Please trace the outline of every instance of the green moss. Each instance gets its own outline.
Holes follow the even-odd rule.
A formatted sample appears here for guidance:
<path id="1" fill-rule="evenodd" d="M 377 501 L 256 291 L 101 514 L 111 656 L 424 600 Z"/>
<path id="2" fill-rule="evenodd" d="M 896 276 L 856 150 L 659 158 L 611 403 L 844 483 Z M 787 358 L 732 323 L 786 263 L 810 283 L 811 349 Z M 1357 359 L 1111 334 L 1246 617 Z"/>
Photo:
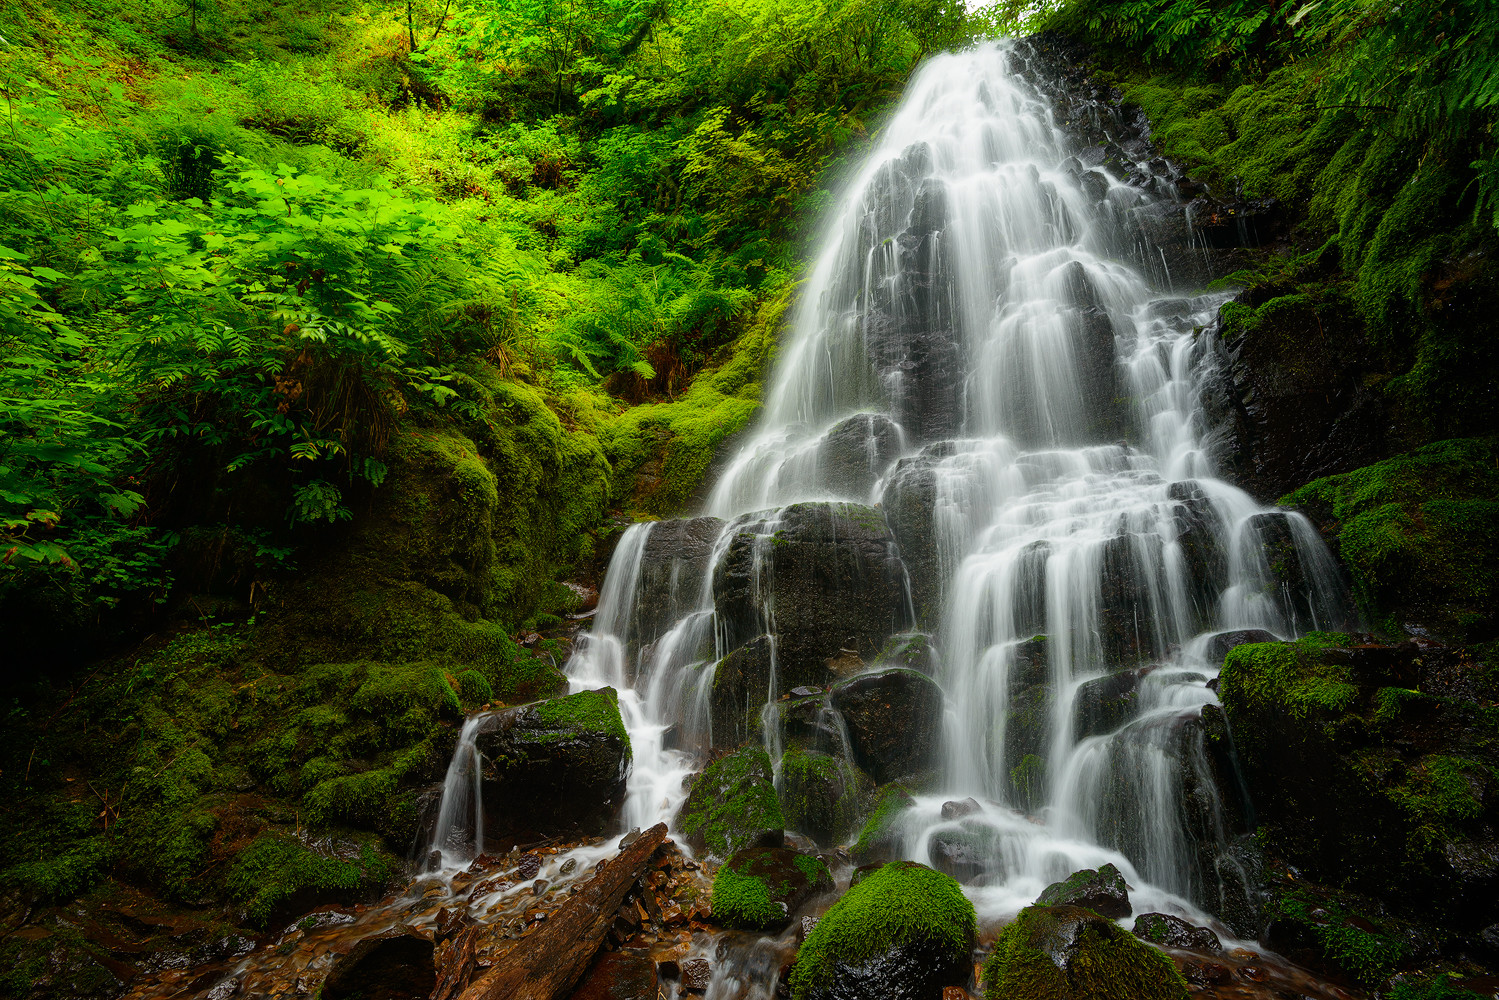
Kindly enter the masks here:
<path id="1" fill-rule="evenodd" d="M 1112 923 L 1080 907 L 1030 907 L 1022 911 L 997 939 L 982 972 L 984 1000 L 1172 1000 L 1185 1000 L 1188 994 L 1186 984 L 1168 957 Z M 1065 968 L 1059 966 L 1052 953 L 1066 954 Z"/>
<path id="2" fill-rule="evenodd" d="M 626 759 L 630 759 L 632 752 L 630 742 L 618 706 L 618 694 L 613 688 L 606 687 L 601 689 L 585 691 L 544 702 L 536 709 L 540 720 L 547 726 L 563 730 L 602 733 L 617 739 L 625 748 Z"/>
<path id="3" fill-rule="evenodd" d="M 678 828 L 687 836 L 701 839 L 710 853 L 726 857 L 747 844 L 745 838 L 768 829 L 784 829 L 785 821 L 770 777 L 772 773 L 769 757 L 761 746 L 748 746 L 735 751 L 708 765 L 698 777 L 678 819 Z"/>
<path id="4" fill-rule="evenodd" d="M 262 834 L 235 858 L 226 880 L 231 900 L 242 907 L 251 922 L 263 927 L 278 908 L 299 894 L 311 891 L 339 891 L 347 893 L 377 889 L 390 879 L 398 869 L 398 864 L 366 843 L 360 844 L 357 855 L 346 859 L 331 856 L 310 849 L 298 840 L 275 834 Z"/>
<path id="5" fill-rule="evenodd" d="M 789 904 L 811 889 L 830 889 L 833 884 L 831 874 L 825 865 L 814 856 L 794 853 L 788 862 L 786 849 L 752 849 L 738 853 L 721 867 L 715 875 L 712 890 L 712 907 L 715 921 L 726 926 L 740 929 L 773 930 L 784 926 L 789 916 Z"/>
<path id="6" fill-rule="evenodd" d="M 1371 617 L 1379 620 L 1394 612 L 1427 616 L 1462 640 L 1486 635 L 1494 602 L 1499 599 L 1499 482 L 1499 444 L 1493 439 L 1461 439 L 1439 442 L 1353 472 L 1317 480 L 1283 499 L 1335 520 L 1340 554 L 1349 568 L 1360 604 Z"/>
<path id="7" fill-rule="evenodd" d="M 698 375 L 678 400 L 630 407 L 602 429 L 600 438 L 614 470 L 613 497 L 639 513 L 656 516 L 671 516 L 684 508 L 701 483 L 721 442 L 745 427 L 760 407 L 761 381 L 773 357 L 776 334 L 795 287 L 788 284 L 769 296 L 743 334 L 728 349 L 726 359 L 715 368 Z"/>
<path id="8" fill-rule="evenodd" d="M 1315 898 L 1305 893 L 1294 891 L 1280 896 L 1271 905 L 1273 915 L 1305 929 L 1318 944 L 1327 960 L 1367 984 L 1376 984 L 1385 980 L 1396 965 L 1411 952 L 1406 943 L 1363 916 L 1352 912 L 1335 899 Z"/>
<path id="9" fill-rule="evenodd" d="M 799 948 L 790 981 L 794 1000 L 807 1000 L 831 984 L 838 964 L 859 965 L 894 947 L 918 942 L 930 947 L 945 959 L 958 963 L 966 960 L 975 943 L 977 932 L 975 911 L 955 879 L 919 864 L 909 861 L 889 863 L 854 886 L 825 914 Z"/>
<path id="10" fill-rule="evenodd" d="M 906 789 L 893 783 L 880 790 L 874 807 L 865 823 L 853 848 L 855 857 L 867 857 L 880 849 L 882 844 L 890 838 L 902 814 L 913 806 L 913 799 Z"/>
<path id="11" fill-rule="evenodd" d="M 1429 976 L 1400 976 L 1386 996 L 1391 1000 L 1484 1000 L 1484 995 L 1464 988 L 1459 980 L 1450 975 L 1437 974 Z"/>
<path id="12" fill-rule="evenodd" d="M 1301 643 L 1263 643 L 1242 645 L 1232 649 L 1226 657 L 1220 683 L 1223 699 L 1253 710 L 1274 706 L 1300 720 L 1312 713 L 1340 714 L 1354 705 L 1359 695 L 1351 668 L 1326 664 L 1317 655 L 1323 636 L 1316 634 Z"/>

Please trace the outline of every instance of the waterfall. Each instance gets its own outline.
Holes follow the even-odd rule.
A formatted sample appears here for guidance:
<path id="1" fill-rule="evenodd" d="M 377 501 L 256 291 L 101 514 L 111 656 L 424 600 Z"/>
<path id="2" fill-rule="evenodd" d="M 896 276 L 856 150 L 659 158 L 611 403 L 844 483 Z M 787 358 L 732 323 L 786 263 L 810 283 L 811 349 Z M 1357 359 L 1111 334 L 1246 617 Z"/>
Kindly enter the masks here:
<path id="1" fill-rule="evenodd" d="M 1045 73 L 1032 68 L 1024 43 L 1001 42 L 932 58 L 921 69 L 829 227 L 783 348 L 760 423 L 714 486 L 703 517 L 630 527 L 612 557 L 594 627 L 566 667 L 575 688 L 615 685 L 635 749 L 627 824 L 671 820 L 696 753 L 758 739 L 778 758 L 785 739 L 773 704 L 798 684 L 831 685 L 848 670 L 879 670 L 878 644 L 915 626 L 929 634 L 944 698 L 939 776 L 922 786 L 896 830 L 905 855 L 932 864 L 961 847 L 968 890 L 984 912 L 1013 912 L 1071 870 L 1114 861 L 1136 889 L 1137 906 L 1200 913 L 1223 897 L 1204 853 L 1229 834 L 1200 729 L 1218 665 L 1208 654 L 1212 634 L 1253 627 L 1284 637 L 1343 623 L 1337 567 L 1304 517 L 1263 507 L 1214 474 L 1214 434 L 1200 400 L 1217 355 L 1203 339 L 1227 293 L 1185 291 L 1139 223 L 1172 194 L 1139 163 L 1125 181 L 1058 125 Z M 978 810 L 943 810 L 943 802 L 969 797 Z"/>

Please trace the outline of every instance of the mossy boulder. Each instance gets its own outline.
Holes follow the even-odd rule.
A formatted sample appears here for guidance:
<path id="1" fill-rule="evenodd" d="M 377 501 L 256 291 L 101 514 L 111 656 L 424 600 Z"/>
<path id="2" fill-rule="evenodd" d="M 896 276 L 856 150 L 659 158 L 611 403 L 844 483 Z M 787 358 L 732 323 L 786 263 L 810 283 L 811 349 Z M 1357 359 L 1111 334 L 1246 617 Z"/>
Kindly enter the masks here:
<path id="1" fill-rule="evenodd" d="M 1398 624 L 1418 623 L 1461 642 L 1487 641 L 1499 633 L 1499 502 L 1499 440 L 1486 438 L 1442 441 L 1352 472 L 1317 480 L 1293 492 L 1282 501 L 1300 506 L 1334 542 L 1352 578 L 1355 594 L 1367 617 L 1398 632 Z"/>
<path id="2" fill-rule="evenodd" d="M 1133 933 L 1138 937 L 1157 946 L 1211 953 L 1222 951 L 1220 939 L 1212 930 L 1194 925 L 1174 915 L 1156 912 L 1138 915 L 1133 924 Z"/>
<path id="3" fill-rule="evenodd" d="M 793 1000 L 859 1000 L 876 996 L 893 1000 L 927 1000 L 940 996 L 944 987 L 968 985 L 972 974 L 971 955 L 977 936 L 975 911 L 957 883 L 948 876 L 912 861 L 890 863 L 856 883 L 818 922 L 799 949 L 789 981 Z"/>
<path id="4" fill-rule="evenodd" d="M 1121 872 L 1111 862 L 1096 870 L 1086 869 L 1075 872 L 1063 881 L 1051 884 L 1036 899 L 1038 906 L 1081 906 L 1110 918 L 1124 918 L 1133 911 L 1128 896 L 1128 888 Z"/>
<path id="5" fill-rule="evenodd" d="M 940 765 L 942 722 L 944 699 L 940 687 L 928 675 L 901 667 L 853 677 L 834 686 L 830 700 L 846 721 L 855 762 L 878 783 L 924 775 Z"/>
<path id="6" fill-rule="evenodd" d="M 848 763 L 832 755 L 793 747 L 784 754 L 781 763 L 781 783 L 780 794 L 787 826 L 825 846 L 846 842 L 851 834 L 857 817 L 857 805 L 870 781 Z"/>
<path id="7" fill-rule="evenodd" d="M 771 761 L 762 747 L 748 746 L 730 753 L 708 765 L 694 780 L 689 794 L 677 816 L 676 825 L 692 849 L 726 859 L 741 849 L 753 846 L 780 846 L 784 837 L 785 820 L 774 787 Z"/>
<path id="8" fill-rule="evenodd" d="M 1000 935 L 982 971 L 983 1000 L 1187 1000 L 1187 985 L 1168 958 L 1110 920 L 1084 907 L 1063 905 L 1026 907 Z"/>
<path id="9" fill-rule="evenodd" d="M 785 848 L 757 847 L 739 851 L 719 868 L 712 886 L 712 910 L 715 921 L 727 927 L 746 930 L 774 931 L 784 927 L 799 908 L 814 895 L 833 888 L 832 877 L 826 865 L 815 857 Z"/>
<path id="10" fill-rule="evenodd" d="M 906 788 L 899 784 L 891 784 L 876 790 L 872 806 L 852 850 L 855 859 L 861 863 L 889 862 L 900 856 L 903 848 L 901 822 L 902 815 L 914 806 L 914 799 Z"/>
<path id="11" fill-rule="evenodd" d="M 482 729 L 476 744 L 483 757 L 482 792 L 487 833 L 548 835 L 576 831 L 597 835 L 606 832 L 623 804 L 632 749 L 618 709 L 617 693 L 611 688 L 582 692 L 494 716 Z"/>

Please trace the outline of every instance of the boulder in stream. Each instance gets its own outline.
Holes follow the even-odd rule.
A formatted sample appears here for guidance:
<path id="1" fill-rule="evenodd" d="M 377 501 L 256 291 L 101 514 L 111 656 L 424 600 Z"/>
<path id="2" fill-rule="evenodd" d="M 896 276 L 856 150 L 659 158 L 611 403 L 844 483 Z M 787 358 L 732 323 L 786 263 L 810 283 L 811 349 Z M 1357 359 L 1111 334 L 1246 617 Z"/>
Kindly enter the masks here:
<path id="1" fill-rule="evenodd" d="M 619 712 L 617 694 L 611 687 L 553 699 L 499 716 L 492 728 L 480 734 L 475 743 L 483 757 L 482 788 L 486 832 L 495 835 L 539 834 L 545 836 L 566 832 L 604 833 L 623 804 L 632 749 Z"/>
<path id="2" fill-rule="evenodd" d="M 1090 909 L 1074 905 L 1038 906 L 1027 907 L 1000 935 L 983 970 L 984 1000 L 1188 1000 L 1188 987 L 1169 958 L 1114 923 Z"/>
<path id="3" fill-rule="evenodd" d="M 692 850 L 723 858 L 752 846 L 780 847 L 784 840 L 784 819 L 774 787 L 771 761 L 764 749 L 757 746 L 747 746 L 728 754 L 712 763 L 696 776 L 690 792 L 677 817 L 675 824 Z"/>
<path id="4" fill-rule="evenodd" d="M 793 747 L 784 754 L 781 763 L 781 796 L 787 826 L 811 838 L 820 845 L 828 846 L 845 842 L 853 830 L 862 791 L 870 785 L 868 779 L 845 761 L 832 755 Z"/>
<path id="5" fill-rule="evenodd" d="M 870 997 L 893 1000 L 924 1000 L 941 995 L 944 987 L 969 985 L 972 977 L 971 955 L 977 936 L 975 911 L 955 880 L 914 861 L 889 863 L 852 886 L 812 929 L 800 947 L 790 977 L 792 995 L 800 1000 L 859 1000 Z"/>
<path id="6" fill-rule="evenodd" d="M 1194 925 L 1174 915 L 1156 912 L 1138 915 L 1133 926 L 1133 933 L 1143 940 L 1165 947 L 1209 953 L 1217 953 L 1222 951 L 1221 941 L 1212 930 Z"/>
<path id="7" fill-rule="evenodd" d="M 856 763 L 879 783 L 929 772 L 940 764 L 942 720 L 945 706 L 942 691 L 930 677 L 914 670 L 896 668 L 862 675 L 840 683 L 832 691 L 831 702 L 845 719 Z"/>
<path id="8" fill-rule="evenodd" d="M 1105 864 L 1096 870 L 1086 869 L 1075 872 L 1065 880 L 1048 886 L 1037 898 L 1038 907 L 1063 906 L 1084 907 L 1111 919 L 1129 916 L 1132 909 L 1128 896 L 1128 888 L 1121 872 L 1112 864 Z"/>
<path id="9" fill-rule="evenodd" d="M 738 526 L 715 570 L 713 581 L 714 604 L 729 649 L 742 645 L 770 631 L 771 608 L 776 642 L 776 696 L 799 685 L 825 683 L 831 669 L 827 664 L 851 654 L 871 660 L 889 636 L 908 626 L 905 569 L 880 510 L 850 503 L 800 503 Z"/>

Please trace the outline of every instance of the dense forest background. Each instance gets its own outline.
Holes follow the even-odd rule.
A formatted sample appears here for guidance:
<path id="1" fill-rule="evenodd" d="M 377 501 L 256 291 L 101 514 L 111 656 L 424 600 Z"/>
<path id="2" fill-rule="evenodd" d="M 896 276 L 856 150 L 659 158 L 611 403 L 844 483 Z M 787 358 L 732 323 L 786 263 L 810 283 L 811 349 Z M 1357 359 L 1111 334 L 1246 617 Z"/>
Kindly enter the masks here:
<path id="1" fill-rule="evenodd" d="M 749 422 L 826 208 L 915 67 L 930 53 L 1002 33 L 1050 29 L 1097 45 L 1096 72 L 1152 118 L 1157 144 L 1219 204 L 1258 207 L 1272 236 L 1246 255 L 1219 332 L 1257 348 L 1299 394 L 1349 390 L 1379 430 L 1361 454 L 1277 487 L 1316 516 L 1340 551 L 1369 624 L 1392 634 L 1409 624 L 1492 649 L 1499 603 L 1499 298 L 1494 254 L 1499 213 L 1499 13 L 1487 2 L 1084 0 L 967 9 L 952 0 L 334 0 L 319 4 L 250 0 L 0 0 L 0 616 L 6 722 L 0 740 L 6 922 L 98 892 L 138 892 L 253 927 L 315 889 L 380 885 L 414 835 L 417 787 L 442 773 L 453 722 L 465 708 L 556 691 L 561 647 L 543 634 L 576 606 L 620 523 L 688 508 L 722 445 Z M 289 834 L 309 824 L 356 846 L 326 857 Z M 67 979 L 92 968 L 80 934 Z M 44 962 L 13 974 L 44 983 Z"/>

